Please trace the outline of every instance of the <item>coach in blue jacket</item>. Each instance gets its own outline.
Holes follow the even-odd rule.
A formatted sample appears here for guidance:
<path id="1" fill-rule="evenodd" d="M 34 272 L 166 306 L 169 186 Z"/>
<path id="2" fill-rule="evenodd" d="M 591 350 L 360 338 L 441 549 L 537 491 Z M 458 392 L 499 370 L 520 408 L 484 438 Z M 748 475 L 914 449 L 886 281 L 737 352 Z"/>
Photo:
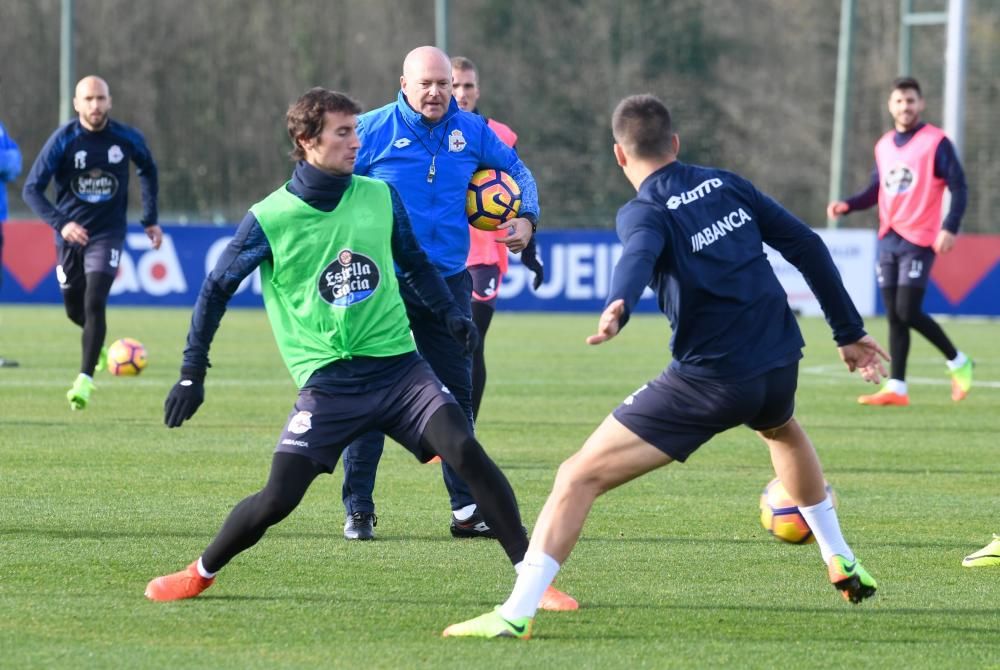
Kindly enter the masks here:
<path id="1" fill-rule="evenodd" d="M 502 169 L 512 175 L 522 189 L 521 217 L 500 226 L 510 232 L 503 242 L 514 253 L 522 251 L 533 235 L 539 211 L 537 189 L 531 173 L 514 152 L 501 141 L 481 116 L 461 110 L 452 97 L 452 71 L 449 57 L 436 47 L 424 46 L 413 50 L 404 59 L 400 93 L 394 102 L 359 116 L 357 129 L 362 145 L 357 157 L 355 174 L 387 181 L 397 189 L 409 214 L 415 236 L 444 278 L 466 316 L 471 316 L 471 281 L 464 265 L 469 251 L 469 235 L 465 207 L 466 189 L 473 173 L 484 168 Z M 471 359 L 414 295 L 400 285 L 417 348 L 472 420 Z M 385 439 L 381 434 L 367 434 L 344 451 L 344 501 L 347 513 L 344 535 L 349 539 L 372 539 L 375 520 L 373 499 L 375 473 Z M 449 466 L 443 465 L 444 480 L 450 495 L 452 512 L 451 533 L 457 537 L 493 537 L 492 532 L 477 512 L 470 491 Z"/>

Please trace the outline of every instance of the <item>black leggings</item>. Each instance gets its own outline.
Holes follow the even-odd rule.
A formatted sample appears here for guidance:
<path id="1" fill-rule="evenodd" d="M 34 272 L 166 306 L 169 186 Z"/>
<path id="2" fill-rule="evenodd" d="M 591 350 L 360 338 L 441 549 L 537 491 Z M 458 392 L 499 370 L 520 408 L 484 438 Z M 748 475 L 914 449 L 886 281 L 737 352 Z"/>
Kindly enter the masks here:
<path id="1" fill-rule="evenodd" d="M 949 360 L 955 359 L 958 352 L 940 326 L 927 314 L 921 309 L 926 288 L 910 286 L 889 286 L 881 289 L 889 326 L 889 351 L 891 358 L 891 379 L 905 380 L 907 360 L 910 347 L 910 328 L 914 329 L 938 349 Z"/>
<path id="2" fill-rule="evenodd" d="M 107 302 L 114 276 L 106 273 L 94 272 L 87 274 L 84 284 L 77 283 L 62 292 L 66 312 L 69 319 L 82 328 L 82 351 L 80 372 L 92 376 L 94 372 L 106 335 L 106 312 Z"/>
<path id="3" fill-rule="evenodd" d="M 472 391 L 473 417 L 477 420 L 487 380 L 487 373 L 484 354 L 486 336 L 495 310 L 492 306 L 472 301 L 472 317 L 480 335 L 479 343 L 472 356 Z"/>
<path id="4" fill-rule="evenodd" d="M 496 535 L 512 563 L 516 565 L 522 560 L 528 546 L 528 539 L 521 520 L 515 494 L 504 474 L 490 458 L 471 432 L 464 413 L 457 404 L 448 404 L 437 410 L 428 423 L 421 437 L 421 447 L 440 455 L 443 461 L 453 468 L 467 485 L 477 505 L 478 511 Z"/>
<path id="5" fill-rule="evenodd" d="M 448 404 L 436 411 L 422 434 L 420 447 L 440 455 L 445 462 L 452 466 L 469 486 L 484 519 L 496 533 L 510 560 L 515 564 L 522 560 L 529 541 L 522 525 L 516 499 L 508 481 L 472 435 L 465 415 L 457 404 Z M 325 466 L 302 455 L 278 452 L 274 454 L 268 481 L 262 490 L 244 499 L 234 507 L 217 535 L 201 556 L 204 568 L 210 572 L 217 572 L 239 553 L 256 544 L 270 527 L 282 521 L 298 506 L 314 479 L 325 470 Z"/>
<path id="6" fill-rule="evenodd" d="M 271 469 L 267 483 L 263 489 L 239 502 L 230 513 L 219 532 L 202 555 L 202 564 L 207 571 L 216 572 L 226 565 L 234 556 L 254 545 L 261 539 L 269 527 L 278 523 L 288 516 L 298 505 L 312 482 L 326 468 L 318 462 L 301 455 L 278 452 L 274 454 Z"/>

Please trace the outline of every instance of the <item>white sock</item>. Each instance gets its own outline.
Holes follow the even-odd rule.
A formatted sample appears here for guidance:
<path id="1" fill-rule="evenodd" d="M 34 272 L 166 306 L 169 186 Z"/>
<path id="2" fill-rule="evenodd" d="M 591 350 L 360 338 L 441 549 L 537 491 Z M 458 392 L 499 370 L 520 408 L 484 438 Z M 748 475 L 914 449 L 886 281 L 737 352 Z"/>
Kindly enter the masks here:
<path id="1" fill-rule="evenodd" d="M 885 389 L 888 391 L 901 395 L 907 395 L 907 385 L 904 380 L 890 379 L 886 382 Z"/>
<path id="2" fill-rule="evenodd" d="M 947 361 L 947 365 L 949 370 L 953 371 L 960 368 L 965 365 L 968 360 L 967 355 L 963 352 L 959 351 L 954 359 Z"/>
<path id="3" fill-rule="evenodd" d="M 474 503 L 453 511 L 452 512 L 453 516 L 459 521 L 466 521 L 474 514 L 478 506 Z"/>
<path id="4" fill-rule="evenodd" d="M 513 591 L 507 601 L 501 606 L 500 613 L 505 619 L 514 620 L 523 617 L 534 617 L 544 592 L 552 582 L 559 570 L 560 566 L 553 558 L 542 552 L 537 552 L 528 551 L 519 566 L 518 575 Z"/>
<path id="5" fill-rule="evenodd" d="M 834 555 L 842 555 L 849 561 L 854 561 L 854 555 L 842 535 L 835 509 L 829 494 L 825 499 L 818 504 L 806 507 L 799 507 L 800 512 L 806 521 L 813 533 L 819 546 L 824 563 L 828 565 L 830 558 Z"/>
<path id="6" fill-rule="evenodd" d="M 200 576 L 206 579 L 212 579 L 217 573 L 210 572 L 206 570 L 203 564 L 201 557 L 199 557 L 197 564 L 197 570 Z"/>

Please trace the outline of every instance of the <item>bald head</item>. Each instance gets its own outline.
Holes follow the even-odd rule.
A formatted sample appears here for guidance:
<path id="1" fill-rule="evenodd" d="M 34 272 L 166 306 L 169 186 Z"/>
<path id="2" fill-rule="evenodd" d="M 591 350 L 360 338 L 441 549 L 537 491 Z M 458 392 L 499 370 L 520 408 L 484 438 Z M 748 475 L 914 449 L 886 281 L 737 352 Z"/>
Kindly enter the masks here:
<path id="1" fill-rule="evenodd" d="M 73 102 L 74 108 L 79 115 L 80 122 L 88 131 L 99 131 L 106 126 L 108 119 L 108 113 L 111 108 L 111 98 L 107 82 L 100 77 L 91 75 L 80 80 L 76 86 Z"/>
<path id="2" fill-rule="evenodd" d="M 400 81 L 402 90 L 410 106 L 429 122 L 434 123 L 440 120 L 447 112 L 452 94 L 452 70 L 450 60 L 445 52 L 433 46 L 423 46 L 410 51 L 404 60 L 403 71 Z"/>

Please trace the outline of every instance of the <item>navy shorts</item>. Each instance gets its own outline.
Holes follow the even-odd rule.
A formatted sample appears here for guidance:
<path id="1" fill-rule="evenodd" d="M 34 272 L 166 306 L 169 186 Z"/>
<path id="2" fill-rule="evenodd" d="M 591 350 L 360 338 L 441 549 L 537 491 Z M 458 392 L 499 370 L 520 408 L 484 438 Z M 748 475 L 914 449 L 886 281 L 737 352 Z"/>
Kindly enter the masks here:
<path id="1" fill-rule="evenodd" d="M 472 301 L 477 304 L 484 304 L 494 308 L 499 292 L 502 276 L 498 265 L 474 265 L 467 268 L 472 280 Z"/>
<path id="2" fill-rule="evenodd" d="M 900 286 L 909 286 L 919 288 L 926 288 L 936 255 L 933 248 L 919 246 L 904 239 L 892 230 L 878 242 L 878 261 L 876 270 L 879 288 L 886 288 Z"/>
<path id="3" fill-rule="evenodd" d="M 628 429 L 675 460 L 682 462 L 714 435 L 742 424 L 758 431 L 780 427 L 791 419 L 794 409 L 794 397 L 797 386 L 798 362 L 744 381 L 736 382 L 720 382 L 684 376 L 669 368 L 654 380 L 636 390 L 614 410 L 613 416 Z"/>
<path id="4" fill-rule="evenodd" d="M 378 389 L 352 393 L 350 388 L 336 393 L 310 388 L 302 389 L 276 446 L 276 451 L 303 455 L 323 465 L 327 472 L 332 472 L 347 445 L 362 434 L 376 430 L 384 433 L 407 448 L 423 463 L 436 455 L 420 448 L 420 438 L 429 420 L 438 409 L 456 400 L 435 376 L 426 362 L 421 359 L 396 382 Z"/>
<path id="5" fill-rule="evenodd" d="M 112 239 L 98 239 L 90 242 L 85 246 L 65 243 L 58 246 L 58 264 L 56 270 L 57 277 L 61 289 L 65 291 L 77 285 L 82 285 L 85 280 L 85 275 L 91 273 L 103 273 L 113 276 L 117 275 L 123 246 L 123 241 Z"/>

